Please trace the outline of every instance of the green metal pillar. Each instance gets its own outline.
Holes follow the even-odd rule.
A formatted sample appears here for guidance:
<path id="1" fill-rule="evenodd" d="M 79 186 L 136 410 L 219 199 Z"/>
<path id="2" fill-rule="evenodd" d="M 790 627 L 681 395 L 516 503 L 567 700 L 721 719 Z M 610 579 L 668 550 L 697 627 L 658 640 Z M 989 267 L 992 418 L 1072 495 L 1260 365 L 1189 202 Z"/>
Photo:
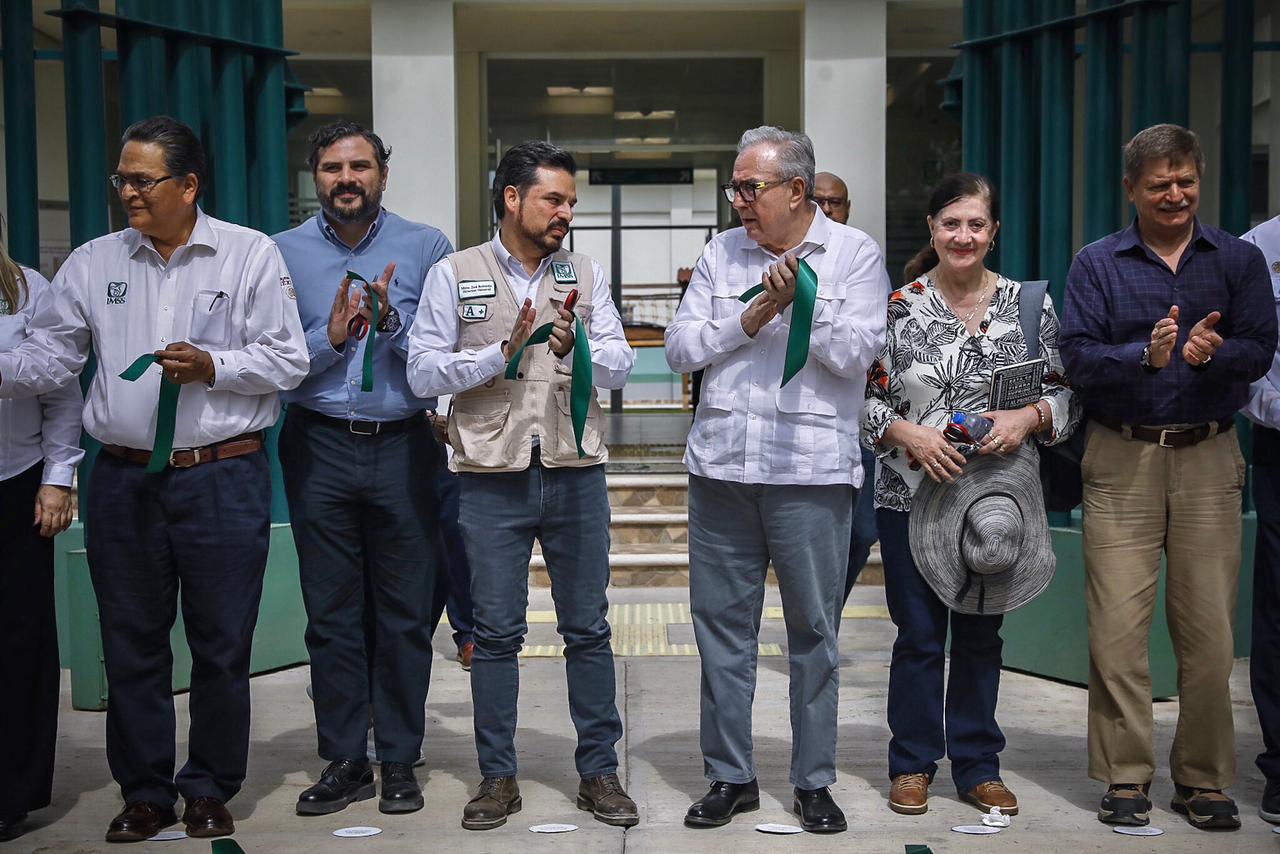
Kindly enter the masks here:
<path id="1" fill-rule="evenodd" d="M 962 114 L 962 144 L 964 169 L 986 175 L 998 180 L 997 119 L 996 76 L 993 46 L 983 45 L 963 49 Z M 964 34 L 966 41 L 990 35 L 995 31 L 995 0 L 967 0 L 964 4 Z"/>
<path id="2" fill-rule="evenodd" d="M 153 0 L 117 0 L 117 13 L 120 17 L 116 29 L 119 58 L 121 119 L 124 126 L 164 111 L 166 107 L 162 86 L 166 77 L 163 38 L 143 23 L 131 23 L 155 21 Z"/>
<path id="3" fill-rule="evenodd" d="M 199 76 L 200 53 L 209 49 L 201 46 L 194 38 L 178 36 L 169 40 L 168 61 L 168 110 L 171 115 L 186 123 L 199 134 L 202 115 L 202 101 Z M 168 22 L 176 27 L 191 31 L 198 31 L 200 26 L 192 0 L 174 0 L 168 6 Z"/>
<path id="4" fill-rule="evenodd" d="M 8 217 L 6 232 L 10 257 L 30 267 L 39 268 L 39 255 L 37 162 L 36 109 L 32 4 L 26 0 L 3 0 L 0 4 L 0 24 L 3 40 L 3 83 L 5 130 L 6 193 Z"/>
<path id="5" fill-rule="evenodd" d="M 241 224 L 248 223 L 247 167 L 245 123 L 245 87 L 241 49 L 227 44 L 221 44 L 214 48 L 214 92 L 211 157 L 214 189 L 216 193 L 216 215 L 222 219 Z M 215 5 L 215 33 L 225 38 L 238 39 L 242 8 L 238 2 L 224 0 Z"/>
<path id="6" fill-rule="evenodd" d="M 1187 127 L 1189 123 L 1191 32 L 1191 0 L 1178 0 L 1166 9 L 1166 36 L 1164 46 L 1164 65 L 1163 84 L 1166 95 L 1166 113 L 1163 120 Z"/>
<path id="7" fill-rule="evenodd" d="M 1220 227 L 1232 234 L 1239 235 L 1248 230 L 1250 223 L 1252 136 L 1253 49 L 1253 0 L 1226 0 L 1223 4 L 1223 29 L 1221 115 L 1221 166 Z"/>
<path id="8" fill-rule="evenodd" d="M 1158 123 L 1168 120 L 1169 86 L 1163 75 L 1166 53 L 1167 7 L 1159 4 L 1140 7 L 1133 14 L 1132 89 L 1132 115 L 1134 132 Z"/>
<path id="9" fill-rule="evenodd" d="M 1039 38 L 1042 61 L 1040 95 L 1040 179 L 1039 190 L 1041 214 L 1039 233 L 1039 277 L 1048 279 L 1055 301 L 1060 306 L 1067 270 L 1071 260 L 1073 247 L 1072 235 L 1074 135 L 1074 27 L 1069 25 L 1044 31 Z M 1040 0 L 1041 18 L 1047 20 L 1068 17 L 1074 13 L 1074 0 Z"/>
<path id="10" fill-rule="evenodd" d="M 1091 242 L 1118 230 L 1120 226 L 1122 164 L 1121 118 L 1122 102 L 1120 82 L 1123 68 L 1122 39 L 1123 19 L 1117 15 L 1093 17 L 1087 24 L 1086 87 L 1084 182 L 1084 242 Z M 1118 0 L 1088 0 L 1090 12 L 1114 5 Z"/>
<path id="11" fill-rule="evenodd" d="M 1001 119 L 999 188 L 1003 199 L 1000 230 L 997 242 L 998 268 L 1002 273 L 1016 279 L 1028 278 L 1036 268 L 1035 238 L 1037 234 L 1037 212 L 1036 145 L 1035 138 L 1036 112 L 1033 100 L 1030 38 L 1006 38 L 999 46 Z M 998 5 L 1000 26 L 1006 32 L 1032 25 L 1031 16 L 1038 10 L 1021 0 L 1000 0 Z"/>

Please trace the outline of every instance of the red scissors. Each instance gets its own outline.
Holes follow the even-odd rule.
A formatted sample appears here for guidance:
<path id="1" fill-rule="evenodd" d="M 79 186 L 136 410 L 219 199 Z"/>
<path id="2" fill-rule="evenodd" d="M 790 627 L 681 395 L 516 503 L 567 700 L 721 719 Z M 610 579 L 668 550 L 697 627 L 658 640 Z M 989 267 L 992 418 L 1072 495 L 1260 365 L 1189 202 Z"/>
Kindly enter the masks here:
<path id="1" fill-rule="evenodd" d="M 565 299 L 563 308 L 566 310 L 572 312 L 580 295 L 576 288 L 571 290 Z"/>

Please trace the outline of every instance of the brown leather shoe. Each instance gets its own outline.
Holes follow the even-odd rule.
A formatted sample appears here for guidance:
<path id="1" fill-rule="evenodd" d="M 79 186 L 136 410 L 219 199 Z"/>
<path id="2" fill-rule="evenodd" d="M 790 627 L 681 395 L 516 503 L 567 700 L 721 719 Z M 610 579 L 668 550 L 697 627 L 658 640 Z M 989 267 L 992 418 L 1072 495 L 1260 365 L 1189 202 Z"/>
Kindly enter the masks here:
<path id="1" fill-rule="evenodd" d="M 976 806 L 985 812 L 989 812 L 992 807 L 999 807 L 1002 814 L 1015 817 L 1018 813 L 1018 803 L 1014 794 L 999 780 L 993 780 L 979 784 L 971 790 L 962 795 L 963 800 Z"/>
<path id="2" fill-rule="evenodd" d="M 517 781 L 514 776 L 483 778 L 476 794 L 465 807 L 461 823 L 462 827 L 469 830 L 483 830 L 492 829 L 505 824 L 509 815 L 520 811 L 522 804 Z"/>
<path id="3" fill-rule="evenodd" d="M 471 671 L 472 662 L 475 646 L 474 642 L 468 641 L 459 648 L 457 654 L 456 659 L 464 671 Z"/>
<path id="4" fill-rule="evenodd" d="M 126 804 L 125 808 L 111 821 L 105 839 L 109 842 L 136 842 L 148 839 L 167 827 L 177 823 L 177 817 L 172 807 L 164 807 L 147 801 L 135 801 Z"/>
<path id="5" fill-rule="evenodd" d="M 597 820 L 613 826 L 630 827 L 638 824 L 638 812 L 636 804 L 625 792 L 615 772 L 597 777 L 581 780 L 576 803 L 579 809 L 592 812 Z"/>
<path id="6" fill-rule="evenodd" d="M 234 834 L 235 829 L 232 817 L 222 801 L 211 797 L 198 797 L 186 803 L 182 819 L 189 837 L 202 838 L 228 836 Z"/>
<path id="7" fill-rule="evenodd" d="M 893 778 L 889 799 L 889 806 L 892 811 L 906 815 L 923 815 L 928 809 L 928 798 L 929 776 L 924 773 L 901 774 Z"/>

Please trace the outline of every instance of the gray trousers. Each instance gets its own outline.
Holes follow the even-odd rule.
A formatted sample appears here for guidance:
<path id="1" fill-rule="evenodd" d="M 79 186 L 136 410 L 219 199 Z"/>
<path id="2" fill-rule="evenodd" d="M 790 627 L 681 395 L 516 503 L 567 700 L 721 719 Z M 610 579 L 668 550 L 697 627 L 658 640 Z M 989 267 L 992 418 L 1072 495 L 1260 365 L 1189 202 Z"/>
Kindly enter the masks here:
<path id="1" fill-rule="evenodd" d="M 707 779 L 742 784 L 756 778 L 751 730 L 759 632 L 767 567 L 772 560 L 779 584 L 788 639 L 792 749 L 790 780 L 794 787 L 813 789 L 834 784 L 838 702 L 838 633 L 848 558 L 854 489 L 850 485 L 797 486 L 742 484 L 690 475 L 689 496 L 690 601 L 696 641 L 702 658 L 700 740 Z"/>

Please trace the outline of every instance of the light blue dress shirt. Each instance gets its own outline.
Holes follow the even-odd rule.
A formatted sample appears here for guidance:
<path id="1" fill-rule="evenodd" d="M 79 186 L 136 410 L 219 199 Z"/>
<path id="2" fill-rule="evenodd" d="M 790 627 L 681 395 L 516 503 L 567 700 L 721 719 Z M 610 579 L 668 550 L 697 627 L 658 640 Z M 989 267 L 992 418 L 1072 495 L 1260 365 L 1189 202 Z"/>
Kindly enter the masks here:
<path id="1" fill-rule="evenodd" d="M 435 399 L 415 397 L 406 379 L 407 344 L 428 270 L 453 249 L 440 229 L 408 221 L 383 209 L 362 241 L 353 248 L 344 243 L 321 213 L 275 238 L 293 278 L 310 361 L 310 373 L 299 387 L 282 395 L 284 402 L 344 420 L 395 421 L 435 407 Z M 394 335 L 377 333 L 373 361 L 375 385 L 371 392 L 361 392 L 363 359 L 369 336 L 360 341 L 350 337 L 340 352 L 329 344 L 327 325 L 337 290 L 348 269 L 373 282 L 389 263 L 397 264 L 388 297 L 401 316 L 402 326 Z"/>

